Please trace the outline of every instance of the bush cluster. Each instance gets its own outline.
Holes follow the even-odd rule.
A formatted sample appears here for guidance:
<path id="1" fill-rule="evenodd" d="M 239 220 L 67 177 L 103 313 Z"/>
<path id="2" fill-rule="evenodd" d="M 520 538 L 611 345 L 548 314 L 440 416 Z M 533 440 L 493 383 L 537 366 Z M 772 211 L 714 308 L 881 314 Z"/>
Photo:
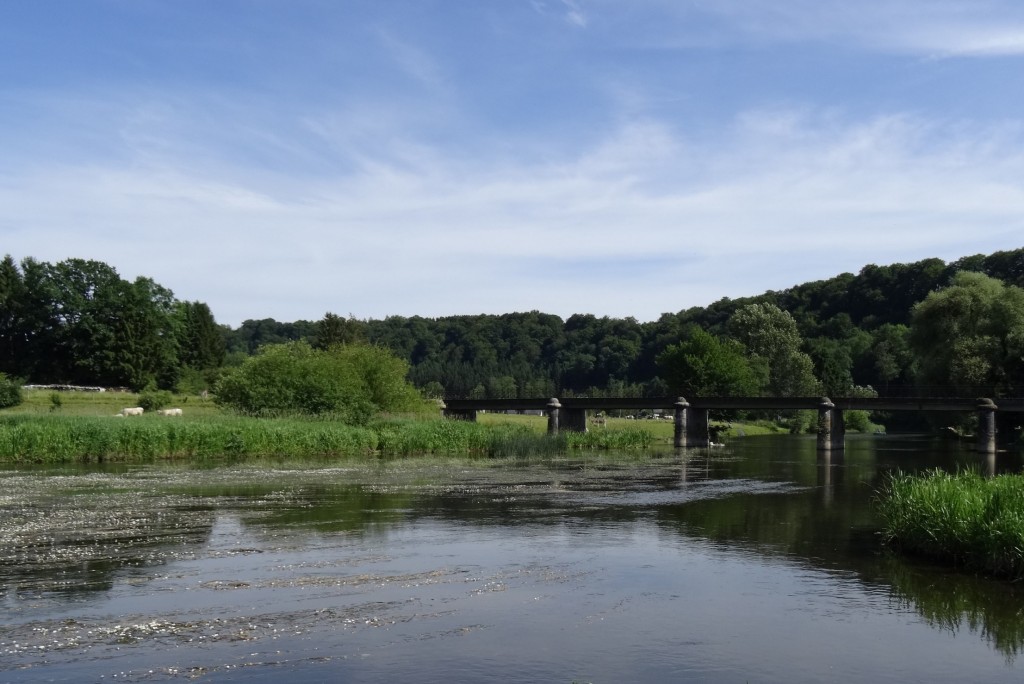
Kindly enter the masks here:
<path id="1" fill-rule="evenodd" d="M 225 407 L 246 415 L 267 416 L 300 415 L 329 416 L 349 424 L 362 425 L 378 413 L 399 413 L 420 410 L 425 406 L 421 395 L 406 379 L 409 365 L 384 348 L 364 344 L 338 345 L 325 350 L 315 349 L 304 341 L 264 346 L 257 354 L 246 359 L 242 365 L 225 373 L 216 385 L 216 400 Z"/>
<path id="2" fill-rule="evenodd" d="M 22 392 L 20 384 L 2 373 L 0 373 L 0 409 L 20 405 L 23 400 Z"/>

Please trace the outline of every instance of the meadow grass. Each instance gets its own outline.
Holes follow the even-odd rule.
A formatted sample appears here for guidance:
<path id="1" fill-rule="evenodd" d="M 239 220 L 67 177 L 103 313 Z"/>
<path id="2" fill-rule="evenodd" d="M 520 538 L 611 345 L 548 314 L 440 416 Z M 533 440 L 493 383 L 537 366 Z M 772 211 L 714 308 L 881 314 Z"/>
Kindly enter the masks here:
<path id="1" fill-rule="evenodd" d="M 953 475 L 938 470 L 922 475 L 895 474 L 890 477 L 879 500 L 879 508 L 884 521 L 883 535 L 887 543 L 902 551 L 949 563 L 959 567 L 1017 580 L 1024 579 L 1024 475 L 1002 475 L 987 479 L 974 472 L 964 472 Z"/>
<path id="2" fill-rule="evenodd" d="M 172 460 L 351 457 L 370 456 L 474 455 L 495 458 L 552 455 L 572 450 L 645 449 L 654 444 L 650 433 L 637 429 L 591 431 L 586 434 L 564 432 L 553 438 L 527 425 L 514 422 L 475 423 L 455 420 L 392 417 L 378 420 L 366 426 L 354 426 L 332 420 L 297 418 L 257 418 L 226 415 L 175 418 L 152 415 L 129 417 L 19 413 L 0 413 L 0 463 L 49 463 Z"/>
<path id="3" fill-rule="evenodd" d="M 74 416 L 112 416 L 123 408 L 138 406 L 139 398 L 138 393 L 117 391 L 97 392 L 73 391 L 58 391 L 38 389 L 23 390 L 23 401 L 21 405 L 3 410 L 0 415 L 18 415 L 22 414 Z M 170 406 L 180 408 L 190 416 L 205 416 L 220 415 L 223 411 L 211 400 L 195 395 L 173 395 L 173 402 Z"/>
<path id="4" fill-rule="evenodd" d="M 321 458 L 380 456 L 466 455 L 500 458 L 523 456 L 548 456 L 571 451 L 598 450 L 641 450 L 657 447 L 671 447 L 674 427 L 671 420 L 632 420 L 608 417 L 606 426 L 593 428 L 584 434 L 562 430 L 556 438 L 548 437 L 546 416 L 480 412 L 477 423 L 421 417 L 379 419 L 366 426 L 352 426 L 332 419 L 244 417 L 223 412 L 214 402 L 194 396 L 175 395 L 172 405 L 184 409 L 179 419 L 147 414 L 138 417 L 114 418 L 121 408 L 138 405 L 138 395 L 125 392 L 55 392 L 48 390 L 28 390 L 23 405 L 0 411 L 0 462 L 31 463 L 206 459 Z M 758 427 L 736 425 L 731 434 L 758 434 Z"/>

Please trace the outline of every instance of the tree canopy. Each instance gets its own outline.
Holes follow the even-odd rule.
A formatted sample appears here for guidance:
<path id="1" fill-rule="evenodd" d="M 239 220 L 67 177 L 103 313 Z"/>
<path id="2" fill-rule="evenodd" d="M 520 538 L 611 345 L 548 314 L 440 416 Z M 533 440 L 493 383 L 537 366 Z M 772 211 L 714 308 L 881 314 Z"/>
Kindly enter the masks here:
<path id="1" fill-rule="evenodd" d="M 692 326 L 686 330 L 685 338 L 677 344 L 670 344 L 656 360 L 664 378 L 673 392 L 685 396 L 757 396 L 767 381 L 767 367 L 758 359 L 748 358 L 747 351 L 738 340 L 718 338 L 696 326 Z"/>
<path id="2" fill-rule="evenodd" d="M 996 396 L 1014 393 L 1024 377 L 1024 290 L 980 273 L 962 272 L 954 277 L 950 286 L 931 293 L 913 308 L 910 340 L 917 359 L 919 377 L 932 393 Z"/>
<path id="3" fill-rule="evenodd" d="M 128 283 L 104 263 L 74 258 L 51 265 L 27 257 L 18 264 L 9 255 L 0 262 L 0 372 L 24 381 L 140 387 L 153 383 L 164 389 L 211 387 L 226 367 L 237 367 L 265 346 L 304 341 L 319 351 L 363 342 L 386 348 L 408 365 L 407 379 L 415 386 L 444 397 L 659 396 L 688 387 L 718 393 L 748 391 L 747 381 L 723 377 L 725 361 L 742 347 L 746 364 L 758 380 L 757 392 L 785 395 L 823 393 L 838 397 L 868 386 L 884 393 L 911 393 L 936 384 L 949 392 L 971 392 L 978 385 L 1009 393 L 1020 379 L 1014 293 L 1024 286 L 1024 249 L 965 257 L 949 264 L 935 258 L 907 264 L 865 265 L 860 271 L 739 299 L 726 299 L 664 315 L 652 322 L 579 313 L 565 318 L 536 311 L 432 318 L 392 316 L 379 320 L 360 320 L 328 312 L 320 321 L 246 320 L 236 328 L 218 325 L 204 302 L 178 302 L 171 291 L 144 277 Z M 965 316 L 955 304 L 973 297 L 992 302 L 977 321 Z M 982 284 L 963 272 L 980 272 L 1004 289 Z"/>

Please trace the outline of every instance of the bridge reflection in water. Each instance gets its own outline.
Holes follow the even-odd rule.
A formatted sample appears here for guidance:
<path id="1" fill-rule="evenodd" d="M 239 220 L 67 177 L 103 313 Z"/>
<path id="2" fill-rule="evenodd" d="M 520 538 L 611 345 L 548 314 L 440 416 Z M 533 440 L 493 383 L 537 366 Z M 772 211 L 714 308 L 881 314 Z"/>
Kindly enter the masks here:
<path id="1" fill-rule="evenodd" d="M 996 412 L 1024 412 L 1024 399 L 1016 398 L 994 400 L 989 398 L 976 399 L 943 397 L 867 398 L 787 397 L 705 397 L 688 400 L 682 397 L 624 398 L 593 398 L 575 397 L 560 400 L 555 398 L 481 399 L 444 399 L 442 410 L 444 415 L 451 418 L 474 421 L 478 411 L 542 411 L 548 416 L 548 432 L 555 435 L 561 430 L 587 432 L 587 411 L 630 410 L 674 410 L 674 443 L 676 447 L 705 447 L 710 446 L 709 411 L 748 410 L 766 411 L 781 410 L 814 410 L 818 411 L 817 446 L 820 451 L 838 451 L 844 449 L 845 425 L 843 412 L 851 410 L 884 411 L 977 412 L 978 421 L 976 447 L 979 452 L 996 453 Z"/>

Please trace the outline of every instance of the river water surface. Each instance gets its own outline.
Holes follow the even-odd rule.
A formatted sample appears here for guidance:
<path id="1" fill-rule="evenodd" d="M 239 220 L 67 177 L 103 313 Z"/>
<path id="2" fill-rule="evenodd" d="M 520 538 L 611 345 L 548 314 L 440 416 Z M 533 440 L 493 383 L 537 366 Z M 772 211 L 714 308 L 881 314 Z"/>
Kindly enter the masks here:
<path id="1" fill-rule="evenodd" d="M 987 466 L 974 453 L 939 443 L 892 437 L 850 439 L 844 456 L 821 459 L 811 438 L 749 437 L 712 450 L 564 458 L 553 462 L 480 462 L 427 459 L 374 463 L 239 466 L 10 469 L 0 471 L 0 682 L 565 682 L 1020 682 L 1024 677 L 1024 591 L 1013 584 L 986 580 L 891 557 L 880 548 L 871 501 L 887 471 Z M 995 469 L 1019 471 L 1019 454 L 999 454 Z"/>

